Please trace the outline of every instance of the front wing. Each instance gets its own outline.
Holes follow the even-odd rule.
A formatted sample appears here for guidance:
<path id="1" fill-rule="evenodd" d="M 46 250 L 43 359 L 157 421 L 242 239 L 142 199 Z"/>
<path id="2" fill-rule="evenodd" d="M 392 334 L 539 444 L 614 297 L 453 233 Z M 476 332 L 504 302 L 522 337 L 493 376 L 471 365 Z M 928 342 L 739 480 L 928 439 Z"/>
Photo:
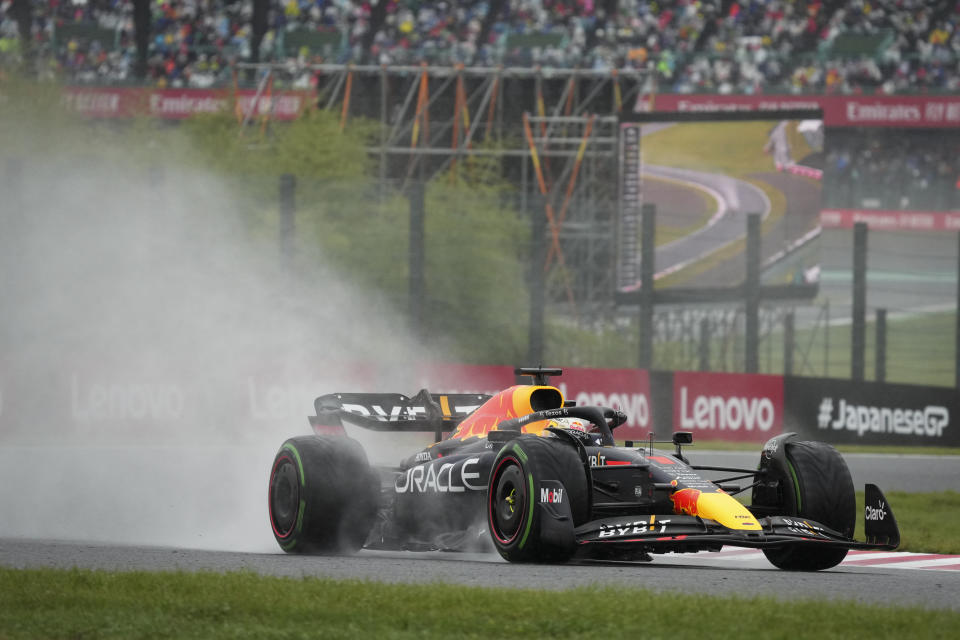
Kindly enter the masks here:
<path id="1" fill-rule="evenodd" d="M 611 517 L 594 520 L 578 527 L 573 531 L 578 546 L 628 547 L 652 553 L 681 552 L 693 552 L 701 550 L 716 550 L 725 545 L 754 548 L 774 548 L 789 545 L 822 545 L 856 549 L 872 549 L 893 550 L 899 545 L 899 530 L 892 511 L 884 496 L 876 486 L 867 484 L 865 495 L 866 506 L 864 515 L 866 543 L 853 540 L 817 522 L 799 517 L 773 516 L 758 519 L 762 531 L 740 531 L 729 528 L 713 520 L 687 515 L 640 515 L 625 517 Z"/>

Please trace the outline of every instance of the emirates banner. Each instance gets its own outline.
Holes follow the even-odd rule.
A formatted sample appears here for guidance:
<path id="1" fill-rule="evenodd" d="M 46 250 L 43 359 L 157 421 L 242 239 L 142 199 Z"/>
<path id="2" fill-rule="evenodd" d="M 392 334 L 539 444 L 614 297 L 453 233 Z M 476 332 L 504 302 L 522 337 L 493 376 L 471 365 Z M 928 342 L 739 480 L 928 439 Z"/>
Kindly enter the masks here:
<path id="1" fill-rule="evenodd" d="M 821 109 L 826 127 L 868 127 L 951 128 L 960 126 L 960 96 L 816 95 L 722 95 L 658 94 L 652 97 L 640 97 L 634 111 L 698 112 L 702 113 L 751 112 Z M 147 115 L 168 119 L 182 119 L 198 113 L 208 113 L 233 108 L 231 89 L 164 89 L 144 87 L 111 87 L 75 86 L 64 88 L 64 101 L 68 106 L 85 115 L 100 118 L 117 118 Z M 312 91 L 276 91 L 258 98 L 254 89 L 237 90 L 237 101 L 244 114 L 253 108 L 253 114 L 284 120 L 295 119 L 313 99 Z"/>
<path id="2" fill-rule="evenodd" d="M 651 99 L 640 99 L 637 104 L 637 111 L 716 112 L 757 112 L 783 110 L 822 109 L 824 125 L 828 127 L 842 127 L 951 128 L 960 126 L 960 96 L 886 95 L 868 96 L 860 95 L 715 95 L 658 94 Z"/>
<path id="3" fill-rule="evenodd" d="M 960 212 L 934 211 L 914 211 L 855 209 L 823 209 L 820 216 L 821 226 L 830 229 L 852 229 L 857 222 L 865 222 L 870 229 L 881 231 L 960 231 Z"/>
<path id="4" fill-rule="evenodd" d="M 910 385 L 799 377 L 785 377 L 787 423 L 784 430 L 798 432 L 803 438 L 839 444 L 886 444 L 908 446 L 960 446 L 960 431 L 955 424 L 956 416 L 960 415 L 960 396 L 954 389 Z"/>
<path id="5" fill-rule="evenodd" d="M 229 89 L 162 89 L 131 87 L 65 87 L 64 92 L 64 103 L 73 110 L 83 115 L 96 118 L 126 118 L 144 115 L 176 120 L 200 114 L 234 110 L 239 114 L 283 120 L 295 120 L 310 102 L 312 94 L 302 91 L 282 91 L 258 96 L 255 90 L 238 90 L 235 94 Z"/>

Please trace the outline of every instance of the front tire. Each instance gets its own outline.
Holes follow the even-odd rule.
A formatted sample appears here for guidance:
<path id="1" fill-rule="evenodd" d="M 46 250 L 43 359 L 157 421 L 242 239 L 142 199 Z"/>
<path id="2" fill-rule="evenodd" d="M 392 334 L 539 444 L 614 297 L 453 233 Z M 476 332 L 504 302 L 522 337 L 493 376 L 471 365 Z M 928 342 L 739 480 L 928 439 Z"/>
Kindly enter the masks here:
<path id="1" fill-rule="evenodd" d="M 342 554 L 355 552 L 363 546 L 375 520 L 379 498 L 379 476 L 370 466 L 363 448 L 355 440 L 336 436 L 304 436 L 289 439 L 281 447 L 275 457 L 270 476 L 268 498 L 269 517 L 274 536 L 281 548 L 288 553 Z"/>
<path id="2" fill-rule="evenodd" d="M 500 451 L 492 465 L 488 488 L 488 527 L 495 546 L 500 555 L 510 562 L 564 562 L 574 554 L 573 528 L 586 520 L 589 514 L 589 498 L 587 477 L 583 462 L 573 446 L 556 438 L 526 435 L 508 442 Z M 540 512 L 549 507 L 552 514 L 545 515 Z"/>
<path id="3" fill-rule="evenodd" d="M 789 477 L 783 478 L 785 493 L 783 514 L 812 520 L 833 529 L 848 538 L 853 539 L 856 514 L 856 507 L 854 486 L 847 464 L 837 450 L 825 443 L 813 441 L 801 441 L 786 443 L 786 455 Z M 839 564 L 846 557 L 847 549 L 830 546 L 818 547 L 807 545 L 790 545 L 779 548 L 762 550 L 772 564 L 780 569 L 798 571 L 817 571 L 831 568 Z"/>

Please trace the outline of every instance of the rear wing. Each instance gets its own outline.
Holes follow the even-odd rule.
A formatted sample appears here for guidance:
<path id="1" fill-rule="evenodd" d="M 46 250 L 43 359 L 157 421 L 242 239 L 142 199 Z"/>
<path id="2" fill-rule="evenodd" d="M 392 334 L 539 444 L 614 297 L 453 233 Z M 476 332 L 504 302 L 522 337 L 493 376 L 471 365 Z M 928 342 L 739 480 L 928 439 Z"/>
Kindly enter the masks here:
<path id="1" fill-rule="evenodd" d="M 317 415 L 308 417 L 312 428 L 318 433 L 344 433 L 343 424 L 347 423 L 376 431 L 405 432 L 433 432 L 436 440 L 441 440 L 443 432 L 450 432 L 464 419 L 492 396 L 481 394 L 432 394 L 424 388 L 413 397 L 397 394 L 357 393 L 337 393 L 320 396 L 314 402 Z"/>

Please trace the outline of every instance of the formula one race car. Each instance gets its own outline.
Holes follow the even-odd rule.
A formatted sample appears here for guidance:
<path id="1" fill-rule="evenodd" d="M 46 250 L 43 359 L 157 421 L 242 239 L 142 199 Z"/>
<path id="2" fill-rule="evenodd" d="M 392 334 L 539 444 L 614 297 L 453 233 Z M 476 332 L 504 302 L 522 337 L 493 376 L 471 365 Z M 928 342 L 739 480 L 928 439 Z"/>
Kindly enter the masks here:
<path id="1" fill-rule="evenodd" d="M 491 545 L 510 562 L 562 562 L 574 557 L 647 560 L 655 553 L 718 550 L 725 545 L 759 548 L 780 569 L 816 571 L 837 566 L 850 549 L 896 549 L 900 534 L 888 500 L 875 485 L 866 484 L 865 542 L 854 541 L 855 497 L 850 473 L 840 453 L 825 443 L 798 440 L 794 433 L 779 434 L 763 446 L 757 470 L 690 465 L 681 448 L 693 440 L 688 431 L 673 434 L 674 452 L 655 450 L 652 443 L 615 445 L 613 430 L 627 420 L 622 412 L 598 406 L 573 406 L 547 379 L 560 369 L 517 369 L 516 374 L 533 376 L 535 384 L 513 386 L 492 396 L 421 392 L 412 398 L 390 394 L 337 393 L 316 398 L 317 416 L 309 418 L 316 434 L 288 439 L 277 452 L 269 478 L 269 515 L 274 535 L 283 550 L 293 553 L 352 553 L 362 548 L 400 550 L 477 550 Z M 373 468 L 358 441 L 347 437 L 344 427 L 385 431 L 433 431 L 436 442 L 393 468 Z M 752 489 L 751 505 L 745 506 L 731 495 Z M 708 480 L 700 471 L 733 473 L 723 480 Z M 744 488 L 729 483 L 746 479 Z"/>

